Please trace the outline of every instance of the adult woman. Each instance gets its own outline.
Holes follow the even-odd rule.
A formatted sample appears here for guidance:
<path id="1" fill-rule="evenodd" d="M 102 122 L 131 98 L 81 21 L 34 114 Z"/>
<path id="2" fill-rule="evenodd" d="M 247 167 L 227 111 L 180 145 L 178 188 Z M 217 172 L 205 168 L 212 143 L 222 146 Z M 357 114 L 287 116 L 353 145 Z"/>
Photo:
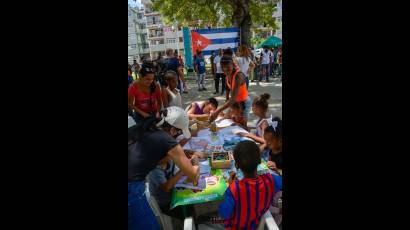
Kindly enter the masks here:
<path id="1" fill-rule="evenodd" d="M 219 113 L 229 107 L 236 102 L 240 103 L 244 103 L 245 107 L 242 115 L 246 121 L 247 121 L 251 107 L 251 100 L 248 95 L 248 91 L 246 85 L 246 76 L 235 66 L 231 57 L 223 57 L 220 62 L 223 70 L 226 75 L 226 84 L 231 93 L 231 97 L 228 96 L 227 100 L 223 106 L 218 108 L 211 114 L 210 119 L 212 121 L 216 119 Z"/>
<path id="2" fill-rule="evenodd" d="M 216 110 L 218 106 L 218 101 L 214 98 L 210 98 L 205 101 L 195 102 L 191 103 L 191 104 L 187 109 L 187 113 L 190 119 L 204 118 L 209 117 L 211 112 Z"/>
<path id="3" fill-rule="evenodd" d="M 162 105 L 161 92 L 159 84 L 154 82 L 155 74 L 154 66 L 151 62 L 147 62 L 142 65 L 140 72 L 140 79 L 132 84 L 129 88 L 128 93 L 128 108 L 134 110 L 133 117 L 136 121 L 140 120 L 149 116 L 150 115 L 154 115 L 158 116 L 158 113 Z"/>
<path id="4" fill-rule="evenodd" d="M 199 178 L 199 168 L 197 158 L 192 158 L 191 161 L 186 157 L 182 148 L 174 138 L 182 133 L 186 139 L 191 137 L 190 133 L 188 129 L 188 117 L 185 111 L 181 108 L 172 105 L 162 112 L 159 119 L 151 118 L 145 119 L 143 124 L 137 125 L 135 129 L 128 133 L 128 226 L 128 230 L 147 229 L 159 229 L 159 226 L 145 196 L 145 178 L 152 169 L 154 169 L 162 158 L 169 156 L 188 178 L 196 184 Z"/>
<path id="5" fill-rule="evenodd" d="M 249 78 L 250 74 L 255 66 L 250 57 L 251 57 L 250 51 L 246 45 L 241 45 L 238 50 L 239 55 L 237 56 L 235 60 L 242 72 L 246 77 L 246 81 L 247 89 L 249 86 Z"/>

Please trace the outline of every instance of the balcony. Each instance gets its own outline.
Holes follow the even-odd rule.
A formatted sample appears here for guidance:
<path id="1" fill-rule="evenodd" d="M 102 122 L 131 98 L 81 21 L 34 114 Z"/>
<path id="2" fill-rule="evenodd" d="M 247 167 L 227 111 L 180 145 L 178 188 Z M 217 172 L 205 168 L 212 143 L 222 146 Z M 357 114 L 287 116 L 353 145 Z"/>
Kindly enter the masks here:
<path id="1" fill-rule="evenodd" d="M 151 22 L 147 22 L 147 28 L 157 28 L 161 26 L 162 26 L 162 22 L 161 21 L 157 22 L 157 20 L 155 23 Z"/>
<path id="2" fill-rule="evenodd" d="M 159 44 L 155 45 L 150 45 L 150 48 L 152 52 L 154 52 L 165 51 L 166 45 L 164 44 Z M 168 46 L 167 47 L 168 49 Z"/>
<path id="3" fill-rule="evenodd" d="M 158 12 L 146 12 L 143 14 L 147 17 L 152 16 L 157 16 L 162 15 Z"/>
<path id="4" fill-rule="evenodd" d="M 153 33 L 149 34 L 149 39 L 163 39 L 164 35 L 163 33 Z"/>

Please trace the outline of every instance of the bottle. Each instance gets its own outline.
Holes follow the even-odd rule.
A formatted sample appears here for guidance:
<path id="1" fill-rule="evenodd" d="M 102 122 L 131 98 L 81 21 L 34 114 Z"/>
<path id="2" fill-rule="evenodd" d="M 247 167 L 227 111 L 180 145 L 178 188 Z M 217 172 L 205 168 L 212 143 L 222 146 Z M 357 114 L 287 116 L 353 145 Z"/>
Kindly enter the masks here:
<path id="1" fill-rule="evenodd" d="M 211 124 L 210 130 L 214 133 L 218 132 L 217 131 L 216 123 L 214 120 Z"/>

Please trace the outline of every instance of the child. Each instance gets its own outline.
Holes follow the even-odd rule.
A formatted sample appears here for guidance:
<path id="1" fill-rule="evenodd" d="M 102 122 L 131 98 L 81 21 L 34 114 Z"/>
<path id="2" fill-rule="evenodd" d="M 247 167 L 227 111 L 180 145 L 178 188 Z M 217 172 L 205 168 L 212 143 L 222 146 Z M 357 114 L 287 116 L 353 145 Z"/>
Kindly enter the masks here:
<path id="1" fill-rule="evenodd" d="M 167 86 L 162 90 L 162 97 L 164 108 L 172 106 L 182 107 L 182 100 L 180 92 L 177 88 L 177 82 L 178 76 L 176 72 L 171 70 L 167 70 L 164 75 Z"/>
<path id="2" fill-rule="evenodd" d="M 195 102 L 190 105 L 186 110 L 188 115 L 191 120 L 199 118 L 204 118 L 209 117 L 212 112 L 216 110 L 218 106 L 218 101 L 214 98 L 212 97 L 208 99 L 209 100 L 199 102 Z"/>
<path id="3" fill-rule="evenodd" d="M 238 103 L 239 102 L 235 102 L 230 108 L 230 109 L 227 114 L 224 115 L 224 118 L 229 119 L 230 119 L 235 123 L 232 125 L 238 125 L 247 130 L 248 130 L 247 123 L 247 121 L 244 116 L 242 116 L 244 108 L 245 108 L 244 102 Z"/>
<path id="4" fill-rule="evenodd" d="M 167 215 L 183 220 L 184 218 L 182 211 L 182 209 L 177 207 L 171 210 L 170 208 L 171 198 L 171 191 L 174 186 L 183 175 L 182 170 L 178 171 L 175 175 L 171 175 L 174 169 L 175 164 L 171 160 L 169 156 L 165 156 L 159 163 L 157 167 L 150 172 L 147 177 L 149 184 L 149 189 L 150 193 L 156 200 L 162 212 Z M 192 164 L 197 165 L 198 163 L 198 158 L 194 152 L 192 157 L 191 155 L 191 160 Z"/>
<path id="5" fill-rule="evenodd" d="M 253 112 L 259 119 L 256 126 L 256 134 L 248 133 L 238 133 L 239 136 L 247 137 L 252 139 L 259 143 L 263 144 L 266 142 L 263 138 L 264 130 L 268 127 L 270 119 L 268 119 L 266 115 L 268 108 L 268 104 L 267 100 L 270 98 L 270 94 L 266 93 L 264 94 L 263 94 L 259 97 L 255 97 L 252 104 L 252 110 Z"/>
<path id="6" fill-rule="evenodd" d="M 282 178 L 279 176 L 271 174 L 257 175 L 257 167 L 261 161 L 259 149 L 253 141 L 243 141 L 238 143 L 234 150 L 234 159 L 237 168 L 241 169 L 245 178 L 239 181 L 235 179 L 235 174 L 232 174 L 229 180 L 229 186 L 226 191 L 224 197 L 224 201 L 220 204 L 219 211 L 220 216 L 225 219 L 225 229 L 256 229 L 259 224 L 261 218 L 268 209 L 273 200 L 274 194 L 282 189 Z"/>
<path id="7" fill-rule="evenodd" d="M 262 158 L 268 161 L 268 167 L 273 170 L 276 171 L 282 176 L 282 168 L 283 164 L 282 155 L 282 122 L 280 118 L 276 117 L 271 120 L 271 123 L 265 130 L 264 133 L 264 137 L 266 144 L 260 146 L 262 153 Z"/>

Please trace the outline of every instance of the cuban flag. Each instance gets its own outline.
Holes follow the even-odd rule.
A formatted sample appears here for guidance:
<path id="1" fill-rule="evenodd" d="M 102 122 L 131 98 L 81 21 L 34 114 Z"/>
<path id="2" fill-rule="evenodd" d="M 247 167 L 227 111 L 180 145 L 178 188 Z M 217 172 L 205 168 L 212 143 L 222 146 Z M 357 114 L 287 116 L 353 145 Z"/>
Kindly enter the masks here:
<path id="1" fill-rule="evenodd" d="M 229 47 L 235 52 L 236 52 L 238 46 L 239 40 L 239 28 L 219 28 L 215 29 L 199 29 L 191 31 L 191 38 L 193 55 L 194 53 L 195 55 L 197 50 L 201 50 L 204 56 L 206 57 L 210 56 L 212 51 L 216 51 L 214 52 L 217 53 L 218 49 L 225 49 Z"/>

